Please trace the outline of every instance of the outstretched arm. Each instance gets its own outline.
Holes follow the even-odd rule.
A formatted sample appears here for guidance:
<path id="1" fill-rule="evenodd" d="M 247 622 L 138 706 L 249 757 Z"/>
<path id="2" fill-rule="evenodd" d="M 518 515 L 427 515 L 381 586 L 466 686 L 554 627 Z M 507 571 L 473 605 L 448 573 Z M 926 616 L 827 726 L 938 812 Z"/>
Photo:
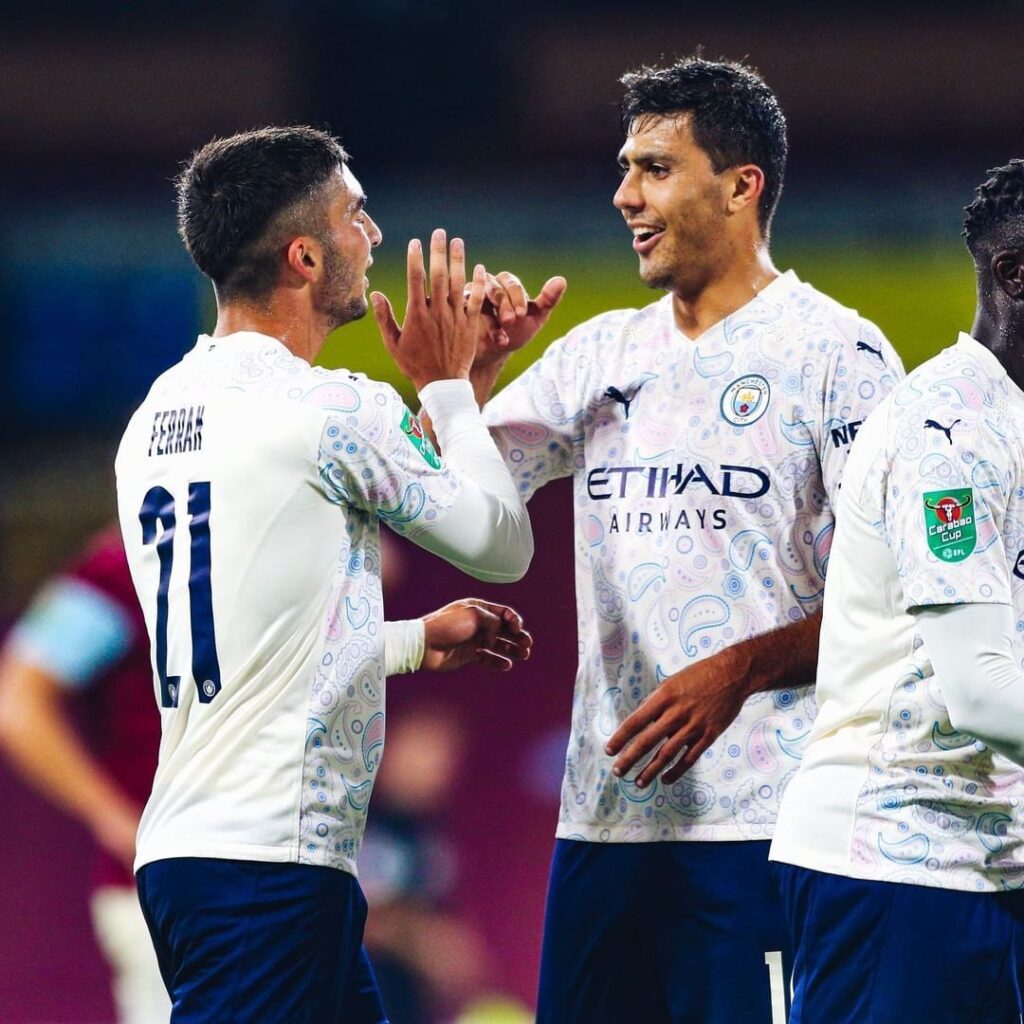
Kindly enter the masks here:
<path id="1" fill-rule="evenodd" d="M 694 765 L 703 752 L 734 721 L 747 697 L 761 691 L 806 685 L 815 679 L 821 618 L 820 611 L 802 621 L 740 642 L 665 679 L 621 725 L 606 744 L 606 754 L 617 757 L 612 769 L 617 776 L 626 775 L 641 759 L 658 750 L 637 777 L 636 784 L 643 789 L 663 771 L 662 782 L 673 783 Z"/>

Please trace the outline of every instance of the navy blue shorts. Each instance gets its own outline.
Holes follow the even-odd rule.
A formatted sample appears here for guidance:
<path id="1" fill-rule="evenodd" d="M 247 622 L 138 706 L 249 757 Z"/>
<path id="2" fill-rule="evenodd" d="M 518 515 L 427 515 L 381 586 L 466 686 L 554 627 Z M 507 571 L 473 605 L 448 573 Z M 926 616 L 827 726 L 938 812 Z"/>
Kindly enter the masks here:
<path id="1" fill-rule="evenodd" d="M 543 942 L 537 1023 L 547 1024 L 785 1024 L 790 947 L 782 908 L 767 859 L 769 842 L 670 842 L 607 844 L 558 839 L 552 864 Z"/>
<path id="2" fill-rule="evenodd" d="M 1024 892 L 965 892 L 909 884 L 853 879 L 777 863 L 774 868 L 794 938 L 794 993 L 790 1024 L 1019 1024 L 1022 1015 L 1021 984 L 1024 979 Z"/>
<path id="3" fill-rule="evenodd" d="M 138 871 L 137 882 L 141 905 L 153 940 L 161 973 L 172 1001 L 172 1024 L 387 1024 L 374 973 L 361 943 L 367 907 L 357 880 L 346 872 L 318 866 L 199 858 L 178 858 L 151 862 Z"/>

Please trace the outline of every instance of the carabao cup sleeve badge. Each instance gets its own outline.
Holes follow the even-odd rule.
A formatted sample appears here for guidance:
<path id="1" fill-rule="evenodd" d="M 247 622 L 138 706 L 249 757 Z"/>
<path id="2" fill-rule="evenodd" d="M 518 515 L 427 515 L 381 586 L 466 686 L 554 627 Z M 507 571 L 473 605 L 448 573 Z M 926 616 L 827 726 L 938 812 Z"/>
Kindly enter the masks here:
<path id="1" fill-rule="evenodd" d="M 441 465 L 440 458 L 429 438 L 425 434 L 418 419 L 409 409 L 405 407 L 401 424 L 401 429 L 426 462 L 434 469 L 439 469 Z"/>
<path id="2" fill-rule="evenodd" d="M 722 395 L 720 403 L 720 411 L 723 418 L 733 426 L 744 427 L 756 422 L 767 410 L 770 398 L 770 386 L 768 380 L 760 374 L 749 374 L 735 380 L 727 386 Z"/>
<path id="3" fill-rule="evenodd" d="M 975 549 L 977 538 L 975 519 L 975 505 L 972 487 L 928 492 L 923 494 L 924 513 L 928 545 L 933 554 L 942 562 L 958 562 L 967 558 Z"/>

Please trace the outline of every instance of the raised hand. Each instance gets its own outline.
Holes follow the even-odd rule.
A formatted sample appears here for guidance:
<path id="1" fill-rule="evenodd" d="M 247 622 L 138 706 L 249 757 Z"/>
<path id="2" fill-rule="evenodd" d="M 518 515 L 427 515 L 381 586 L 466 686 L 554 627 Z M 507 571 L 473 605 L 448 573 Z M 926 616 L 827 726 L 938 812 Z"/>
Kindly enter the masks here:
<path id="1" fill-rule="evenodd" d="M 452 671 L 468 664 L 477 664 L 499 671 L 508 671 L 516 661 L 523 661 L 529 657 L 533 641 L 531 635 L 524 628 L 520 615 L 509 607 L 476 599 L 462 599 L 425 616 L 425 652 L 420 669 L 436 671 Z"/>
<path id="2" fill-rule="evenodd" d="M 512 353 L 527 344 L 543 326 L 554 309 L 561 300 L 567 288 L 566 280 L 559 276 L 550 278 L 535 298 L 531 299 L 518 277 L 506 270 L 496 275 L 487 275 L 482 319 L 474 368 L 479 368 L 495 362 L 503 362 Z"/>
<path id="3" fill-rule="evenodd" d="M 421 244 L 417 239 L 410 240 L 407 257 L 408 299 L 404 324 L 397 323 L 390 300 L 378 291 L 370 295 L 375 317 L 385 346 L 402 372 L 408 377 L 418 391 L 434 380 L 467 378 L 476 353 L 485 292 L 486 273 L 482 265 L 475 266 L 472 281 L 467 289 L 464 242 L 458 238 L 452 239 L 449 257 L 445 231 L 437 228 L 432 234 L 429 260 L 430 294 L 428 299 Z"/>

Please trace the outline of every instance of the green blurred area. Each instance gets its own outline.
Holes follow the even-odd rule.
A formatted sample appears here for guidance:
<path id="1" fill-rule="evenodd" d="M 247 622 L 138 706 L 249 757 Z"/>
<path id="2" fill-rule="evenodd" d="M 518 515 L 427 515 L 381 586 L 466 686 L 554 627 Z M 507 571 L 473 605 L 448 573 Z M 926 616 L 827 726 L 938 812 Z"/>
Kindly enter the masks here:
<path id="1" fill-rule="evenodd" d="M 973 267 L 965 251 L 955 239 L 948 244 L 899 249 L 776 247 L 775 262 L 780 269 L 794 268 L 802 279 L 877 323 L 899 352 L 908 370 L 954 341 L 957 331 L 971 328 L 975 300 Z M 533 294 L 547 277 L 560 273 L 570 282 L 567 294 L 536 341 L 511 359 L 502 380 L 509 380 L 537 358 L 548 344 L 579 323 L 606 310 L 647 305 L 662 295 L 643 287 L 636 274 L 636 261 L 626 244 L 621 251 L 561 252 L 554 250 L 470 254 L 471 258 L 485 260 L 490 270 L 509 269 L 518 275 Z M 411 387 L 401 378 L 383 347 L 371 313 L 366 318 L 331 335 L 319 361 L 329 367 L 344 366 L 393 383 L 410 403 L 414 401 Z M 399 255 L 380 255 L 372 268 L 371 287 L 388 294 L 401 320 L 405 302 L 405 269 Z"/>

